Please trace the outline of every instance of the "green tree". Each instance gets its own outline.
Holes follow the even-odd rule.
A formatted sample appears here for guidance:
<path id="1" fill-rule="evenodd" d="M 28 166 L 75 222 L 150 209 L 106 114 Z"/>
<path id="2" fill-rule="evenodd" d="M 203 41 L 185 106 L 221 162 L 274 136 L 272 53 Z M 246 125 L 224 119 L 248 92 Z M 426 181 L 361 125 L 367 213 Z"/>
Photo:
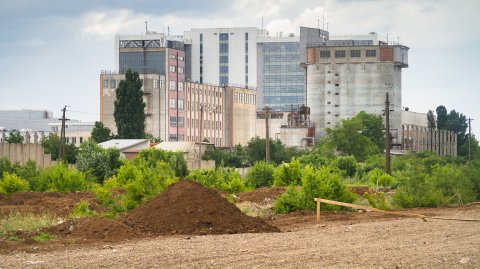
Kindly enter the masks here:
<path id="1" fill-rule="evenodd" d="M 118 149 L 113 148 L 109 149 L 104 149 L 100 146 L 93 140 L 89 140 L 82 143 L 80 148 L 80 152 L 78 153 L 76 166 L 79 171 L 91 174 L 96 178 L 97 182 L 101 183 L 107 178 L 115 174 L 118 167 L 120 167 L 121 163 L 119 160 L 120 153 L 119 153 Z"/>
<path id="2" fill-rule="evenodd" d="M 280 164 L 283 162 L 290 162 L 291 158 L 299 154 L 295 149 L 291 148 L 286 148 L 284 144 L 278 139 L 274 140 L 270 139 L 270 160 L 276 164 Z M 257 136 L 249 141 L 247 145 L 247 154 L 249 163 L 254 163 L 258 161 L 265 160 L 266 154 L 266 140 Z"/>
<path id="3" fill-rule="evenodd" d="M 273 174 L 275 169 L 273 165 L 264 161 L 257 161 L 251 168 L 246 175 L 246 182 L 248 186 L 255 188 L 263 187 L 267 187 L 271 186 L 274 180 Z"/>
<path id="4" fill-rule="evenodd" d="M 427 114 L 428 128 L 435 129 L 436 127 L 435 116 L 432 110 L 429 110 Z"/>
<path id="5" fill-rule="evenodd" d="M 139 77 L 139 74 L 129 69 L 125 75 L 125 80 L 120 81 L 119 86 L 116 90 L 116 99 L 114 103 L 114 118 L 115 120 L 119 138 L 130 139 L 137 139 L 145 137 L 144 131 L 145 127 L 145 117 L 144 110 L 146 105 L 143 100 L 142 82 Z"/>
<path id="6" fill-rule="evenodd" d="M 334 129 L 326 128 L 327 137 L 325 139 L 330 143 L 343 155 L 352 155 L 359 161 L 363 161 L 370 155 L 380 153 L 383 147 L 379 147 L 383 144 L 383 138 L 381 138 L 380 134 L 384 128 L 381 117 L 373 115 L 370 115 L 364 112 L 361 112 L 351 119 L 343 119 Z"/>
<path id="7" fill-rule="evenodd" d="M 51 133 L 49 136 L 44 139 L 42 139 L 40 143 L 44 148 L 44 153 L 47 154 L 51 154 L 52 161 L 53 160 L 58 160 L 58 155 L 60 147 L 61 141 L 59 136 Z M 68 163 L 73 164 L 76 162 L 76 157 L 78 153 L 78 148 L 73 144 L 66 144 L 65 147 L 65 156 L 64 158 Z"/>
<path id="8" fill-rule="evenodd" d="M 247 158 L 245 149 L 239 144 L 232 149 L 222 149 L 212 148 L 207 150 L 202 158 L 202 159 L 207 160 L 215 160 L 216 167 L 224 166 L 225 167 L 243 167 L 247 166 Z"/>
<path id="9" fill-rule="evenodd" d="M 174 170 L 177 177 L 185 177 L 188 173 L 188 167 L 185 159 L 182 152 L 165 151 L 160 149 L 150 148 L 140 151 L 139 155 L 133 160 L 133 163 L 139 162 L 141 160 L 145 161 L 148 166 L 152 167 L 156 166 L 160 162 L 164 162 L 170 165 L 173 170 Z"/>
<path id="10" fill-rule="evenodd" d="M 459 156 L 468 156 L 468 145 L 464 145 L 466 143 L 468 144 L 468 137 L 467 130 L 468 126 L 467 119 L 465 115 L 454 110 L 448 112 L 445 106 L 441 105 L 436 108 L 436 118 L 437 116 L 436 127 L 439 129 L 452 131 L 457 134 L 457 152 Z"/>
<path id="11" fill-rule="evenodd" d="M 91 133 L 91 140 L 92 138 L 95 142 L 100 143 L 110 140 L 112 138 L 111 131 L 108 127 L 105 127 L 103 123 L 98 121 L 95 121 L 95 125 Z"/>
<path id="12" fill-rule="evenodd" d="M 8 143 L 15 144 L 19 144 L 23 143 L 24 139 L 20 132 L 18 131 L 14 131 L 9 134 L 10 135 L 6 138 L 6 142 Z"/>

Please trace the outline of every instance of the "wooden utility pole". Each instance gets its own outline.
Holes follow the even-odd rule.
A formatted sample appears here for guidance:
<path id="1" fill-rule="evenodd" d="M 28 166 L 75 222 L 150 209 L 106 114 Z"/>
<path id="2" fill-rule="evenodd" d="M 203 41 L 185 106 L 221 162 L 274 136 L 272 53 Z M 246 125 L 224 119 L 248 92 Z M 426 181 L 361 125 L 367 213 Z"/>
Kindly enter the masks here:
<path id="1" fill-rule="evenodd" d="M 66 120 L 70 120 L 65 118 L 66 110 L 66 106 L 67 108 L 66 104 L 65 107 L 60 111 L 64 112 L 62 114 L 62 118 L 58 120 L 60 120 L 62 121 L 60 139 L 60 146 L 58 156 L 58 158 L 56 159 L 60 160 L 64 157 L 65 147 L 65 135 L 66 123 L 65 125 Z"/>
<path id="2" fill-rule="evenodd" d="M 269 135 L 269 128 L 270 108 L 267 106 L 266 105 L 264 109 L 265 111 L 265 117 L 266 123 L 265 121 L 266 129 L 266 162 L 269 162 L 270 160 L 270 152 Z"/>
<path id="3" fill-rule="evenodd" d="M 471 162 L 471 121 L 474 120 L 470 118 L 468 119 L 469 135 L 469 153 L 468 151 L 469 165 Z"/>
<path id="4" fill-rule="evenodd" d="M 385 171 L 387 174 L 391 174 L 391 166 L 390 145 L 390 125 L 389 121 L 390 115 L 390 108 L 389 110 L 390 105 L 389 96 L 388 92 L 386 93 L 385 110 L 385 132 L 386 136 L 385 147 L 385 154 L 386 160 Z"/>

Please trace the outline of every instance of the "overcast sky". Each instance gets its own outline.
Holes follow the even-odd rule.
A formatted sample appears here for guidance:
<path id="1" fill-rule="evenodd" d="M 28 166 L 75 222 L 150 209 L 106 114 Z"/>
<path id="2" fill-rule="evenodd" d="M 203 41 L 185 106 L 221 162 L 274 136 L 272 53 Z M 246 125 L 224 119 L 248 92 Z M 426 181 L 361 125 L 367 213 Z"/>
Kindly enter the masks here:
<path id="1" fill-rule="evenodd" d="M 410 47 L 408 68 L 402 70 L 402 105 L 413 111 L 426 113 L 430 109 L 434 110 L 439 105 L 444 105 L 449 110 L 454 109 L 473 119 L 472 127 L 478 138 L 480 131 L 480 96 L 478 77 L 480 73 L 480 1 L 470 0 L 458 1 L 424 0 L 420 1 L 344 0 L 240 0 L 218 1 L 182 0 L 147 0 L 129 1 L 119 0 L 97 1 L 37 0 L 0 0 L 0 109 L 35 109 L 50 110 L 58 117 L 64 104 L 70 106 L 67 117 L 88 121 L 99 120 L 99 76 L 100 70 L 114 70 L 114 34 L 144 34 L 146 19 L 149 30 L 164 32 L 169 26 L 171 34 L 183 34 L 184 30 L 203 27 L 261 27 L 263 18 L 264 27 L 273 35 L 278 32 L 299 34 L 299 26 L 317 27 L 318 21 L 323 25 L 323 13 L 331 35 L 379 33 Z"/>

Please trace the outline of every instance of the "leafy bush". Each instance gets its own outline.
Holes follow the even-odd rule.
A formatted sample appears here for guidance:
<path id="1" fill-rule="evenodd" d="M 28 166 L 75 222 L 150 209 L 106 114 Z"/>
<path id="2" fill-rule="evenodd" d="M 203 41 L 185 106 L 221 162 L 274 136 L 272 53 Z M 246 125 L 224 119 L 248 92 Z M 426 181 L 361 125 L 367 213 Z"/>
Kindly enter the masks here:
<path id="1" fill-rule="evenodd" d="M 385 196 L 385 192 L 381 192 L 370 194 L 367 192 L 364 193 L 364 198 L 368 200 L 369 203 L 372 207 L 384 210 L 390 210 L 390 205 Z"/>
<path id="2" fill-rule="evenodd" d="M 69 168 L 67 164 L 61 163 L 55 165 L 40 172 L 34 186 L 35 191 L 50 191 L 67 192 L 84 191 L 90 189 L 94 180 L 93 178 L 86 177 L 86 175 L 74 168 Z"/>
<path id="3" fill-rule="evenodd" d="M 352 177 L 355 175 L 357 168 L 357 162 L 354 156 L 337 156 L 339 157 L 335 158 L 333 162 L 331 162 L 331 167 L 338 169 L 342 174 L 343 176 Z"/>
<path id="4" fill-rule="evenodd" d="M 7 195 L 9 195 L 16 192 L 21 192 L 28 191 L 30 187 L 29 183 L 25 180 L 18 177 L 17 175 L 6 172 L 5 173 L 4 171 L 3 176 L 0 180 L 0 194 Z"/>
<path id="5" fill-rule="evenodd" d="M 451 165 L 445 166 L 436 166 L 433 170 L 432 174 L 431 179 L 434 183 L 434 187 L 442 192 L 443 195 L 446 200 L 458 194 L 463 202 L 464 203 L 469 203 L 474 201 L 476 197 L 476 194 L 474 190 L 474 184 L 465 172 L 466 169 L 464 169 Z M 450 199 L 448 204 L 453 205 L 457 200 Z"/>
<path id="6" fill-rule="evenodd" d="M 32 188 L 34 188 L 33 187 L 38 176 L 40 172 L 40 169 L 38 169 L 35 162 L 31 160 L 30 160 L 23 166 L 19 165 L 15 165 L 14 167 L 15 173 L 16 174 L 21 178 L 27 180 Z"/>
<path id="7" fill-rule="evenodd" d="M 248 186 L 255 188 L 270 186 L 271 186 L 274 180 L 273 175 L 275 169 L 273 164 L 268 163 L 264 161 L 257 161 L 251 168 L 246 175 L 246 181 Z"/>
<path id="8" fill-rule="evenodd" d="M 115 174 L 116 170 L 121 164 L 119 160 L 120 154 L 118 149 L 113 148 L 105 149 L 100 146 L 93 140 L 90 140 L 83 142 L 80 148 L 80 152 L 78 153 L 77 158 L 76 166 L 78 170 L 92 175 L 96 178 L 97 182 L 102 183 L 104 179 L 109 177 Z"/>
<path id="9" fill-rule="evenodd" d="M 317 170 L 310 166 L 306 166 L 302 178 L 302 188 L 299 190 L 292 188 L 290 188 L 275 201 L 275 211 L 281 213 L 307 209 L 316 209 L 316 204 L 313 198 L 320 198 L 350 203 L 354 201 L 355 197 L 352 193 L 347 190 L 347 186 L 342 180 L 341 175 L 327 167 L 323 167 Z M 338 209 L 338 206 L 335 206 L 327 204 L 321 204 L 322 210 L 327 210 Z"/>
<path id="10" fill-rule="evenodd" d="M 213 188 L 230 193 L 237 193 L 246 191 L 247 189 L 244 183 L 239 174 L 235 169 L 227 168 L 219 168 L 215 169 L 198 169 L 191 172 L 187 177 L 187 179 L 197 182 L 208 188 Z"/>
<path id="11" fill-rule="evenodd" d="M 188 168 L 182 152 L 178 152 L 166 151 L 158 149 L 153 148 L 149 148 L 141 151 L 137 157 L 133 161 L 133 163 L 139 162 L 142 160 L 146 161 L 147 166 L 155 166 L 157 163 L 162 161 L 170 165 L 170 166 L 175 172 L 175 176 L 180 177 L 185 177 L 188 173 Z"/>
<path id="12" fill-rule="evenodd" d="M 393 187 L 396 182 L 395 178 L 392 176 L 386 173 L 382 170 L 378 168 L 376 168 L 372 170 L 367 174 L 368 182 L 369 180 L 370 184 L 374 186 L 378 189 L 380 187 Z"/>
<path id="13" fill-rule="evenodd" d="M 84 217 L 93 216 L 97 215 L 95 211 L 90 209 L 90 205 L 88 201 L 84 200 L 81 200 L 80 202 L 76 204 L 70 215 L 71 217 L 75 218 L 79 218 Z"/>
<path id="14" fill-rule="evenodd" d="M 3 175 L 5 172 L 12 173 L 14 172 L 14 168 L 10 160 L 5 157 L 1 157 L 0 160 L 0 178 L 4 176 Z"/>
<path id="15" fill-rule="evenodd" d="M 40 234 L 34 237 L 33 236 L 33 240 L 37 241 L 38 242 L 46 242 L 52 240 L 53 240 L 54 237 L 48 233 L 40 233 Z"/>
<path id="16" fill-rule="evenodd" d="M 300 162 L 296 158 L 292 158 L 292 161 L 289 163 L 283 163 L 276 168 L 275 168 L 273 176 L 274 177 L 274 181 L 273 185 L 278 186 L 296 186 L 301 185 L 302 171 L 300 167 Z"/>

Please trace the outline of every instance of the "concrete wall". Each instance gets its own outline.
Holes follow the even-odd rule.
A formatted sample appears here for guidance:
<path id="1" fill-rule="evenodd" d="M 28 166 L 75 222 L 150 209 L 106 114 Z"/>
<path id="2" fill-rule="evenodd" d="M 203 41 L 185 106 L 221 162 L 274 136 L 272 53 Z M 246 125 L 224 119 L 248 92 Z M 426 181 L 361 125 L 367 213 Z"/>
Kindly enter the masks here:
<path id="1" fill-rule="evenodd" d="M 52 166 L 51 155 L 49 154 L 44 154 L 44 148 L 39 144 L 16 144 L 0 143 L 0 157 L 5 157 L 13 163 L 17 163 L 17 161 L 20 165 L 24 165 L 30 160 L 35 161 L 38 167 L 46 168 Z"/>
<path id="2" fill-rule="evenodd" d="M 421 113 L 403 110 L 402 112 L 401 110 L 401 121 L 402 125 L 414 125 L 424 127 L 428 127 L 427 113 Z"/>
<path id="3" fill-rule="evenodd" d="M 413 152 L 430 151 L 434 152 L 439 156 L 451 155 L 452 156 L 457 156 L 457 136 L 454 132 L 445 130 L 433 129 L 428 128 L 423 126 L 411 125 L 405 124 L 407 125 L 402 125 L 402 135 L 403 133 L 402 149 L 409 150 Z"/>

